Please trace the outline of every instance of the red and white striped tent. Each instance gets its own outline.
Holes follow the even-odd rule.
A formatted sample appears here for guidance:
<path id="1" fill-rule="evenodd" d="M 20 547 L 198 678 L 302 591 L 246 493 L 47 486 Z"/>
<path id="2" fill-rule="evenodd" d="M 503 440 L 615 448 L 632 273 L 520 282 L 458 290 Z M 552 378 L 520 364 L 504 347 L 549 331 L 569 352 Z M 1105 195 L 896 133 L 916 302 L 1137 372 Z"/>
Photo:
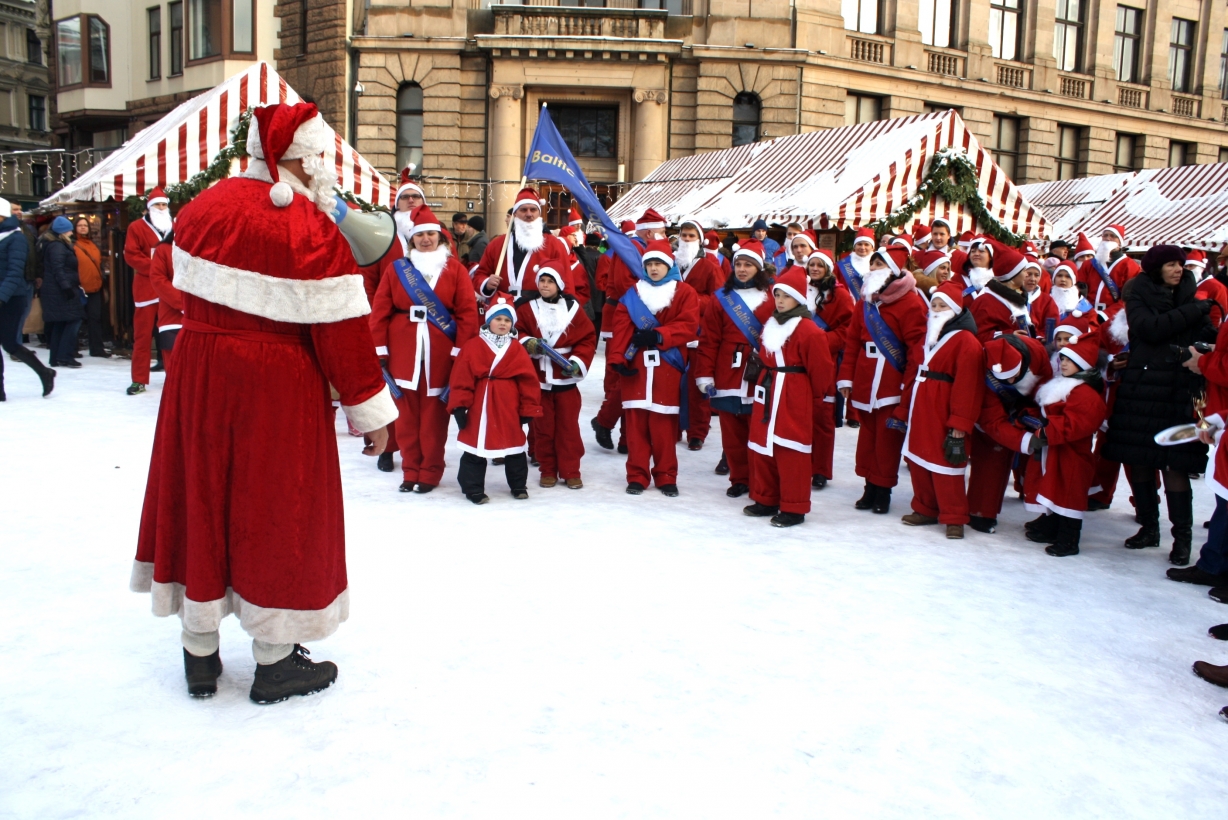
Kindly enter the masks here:
<path id="1" fill-rule="evenodd" d="M 154 124 L 136 134 L 119 149 L 42 202 L 43 206 L 89 201 L 121 200 L 130 195 L 143 194 L 151 188 L 185 181 L 206 168 L 227 143 L 241 113 L 248 108 L 276 102 L 299 102 L 301 97 L 266 62 L 258 62 L 214 88 L 183 103 Z M 368 202 L 390 206 L 393 191 L 388 181 L 326 124 L 335 140 L 324 158 L 334 161 L 340 186 Z M 232 163 L 231 175 L 245 171 L 248 159 Z"/>
<path id="2" fill-rule="evenodd" d="M 772 224 L 813 221 L 816 227 L 855 228 L 880 220 L 899 210 L 917 192 L 935 155 L 947 149 L 965 153 L 979 171 L 978 191 L 986 208 L 1006 229 L 1035 238 L 1047 235 L 1045 217 L 1025 197 L 982 147 L 956 112 L 952 111 L 878 121 L 823 131 L 809 132 L 705 154 L 669 160 L 620 198 L 609 211 L 615 220 L 636 218 L 651 206 L 672 222 L 694 215 L 706 226 L 732 229 L 749 227 L 760 217 Z M 957 232 L 978 229 L 966 207 L 936 198 L 922 206 L 916 217 L 926 223 L 939 215 L 951 220 Z"/>
<path id="3" fill-rule="evenodd" d="M 1048 232 L 1051 239 L 1073 239 L 1075 235 L 1074 228 L 1095 213 L 1117 193 L 1135 178 L 1136 172 L 1122 173 L 1020 185 L 1019 190 L 1030 203 L 1042 209 L 1048 222 Z"/>
<path id="4" fill-rule="evenodd" d="M 1109 224 L 1120 224 L 1126 228 L 1126 243 L 1130 250 L 1140 251 L 1158 244 L 1171 244 L 1217 251 L 1228 241 L 1228 162 L 1137 171 L 1127 184 L 1072 229 L 1095 237 Z"/>

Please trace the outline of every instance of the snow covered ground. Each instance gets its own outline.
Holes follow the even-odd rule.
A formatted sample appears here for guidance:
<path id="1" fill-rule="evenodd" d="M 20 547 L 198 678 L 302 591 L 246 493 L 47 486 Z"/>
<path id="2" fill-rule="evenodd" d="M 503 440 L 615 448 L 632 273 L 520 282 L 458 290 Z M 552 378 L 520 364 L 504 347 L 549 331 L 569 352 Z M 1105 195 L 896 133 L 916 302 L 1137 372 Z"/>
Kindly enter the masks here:
<path id="1" fill-rule="evenodd" d="M 4 492 L 0 494 L 0 654 L 0 816 L 22 818 L 272 816 L 540 818 L 1224 817 L 1228 727 L 1216 715 L 1228 695 L 1190 674 L 1191 661 L 1227 662 L 1228 648 L 1205 636 L 1228 612 L 1197 587 L 1165 581 L 1166 549 L 1129 552 L 1119 545 L 1133 530 L 1124 497 L 1086 526 L 1082 556 L 1056 560 L 1022 538 L 1023 506 L 1010 499 L 998 533 L 947 542 L 938 528 L 908 529 L 898 523 L 911 491 L 905 472 L 889 517 L 852 510 L 861 485 L 851 473 L 855 431 L 839 430 L 835 479 L 803 527 L 782 531 L 743 516 L 712 469 L 719 455 L 718 430 L 701 453 L 681 451 L 680 498 L 625 496 L 622 459 L 586 441 L 585 490 L 532 488 L 528 503 L 509 498 L 498 467 L 488 475 L 489 506 L 470 506 L 455 485 L 456 450 L 443 487 L 428 496 L 399 494 L 400 475 L 379 473 L 356 441 L 338 430 L 346 496 L 352 616 L 336 635 L 309 648 L 340 665 L 339 683 L 322 694 L 262 708 L 247 700 L 254 665 L 247 640 L 232 619 L 222 629 L 223 674 L 217 698 L 196 702 L 185 693 L 176 619 L 151 618 L 148 597 L 127 590 L 162 376 L 143 397 L 124 396 L 128 362 L 86 359 L 82 371 L 62 371 L 54 397 L 43 401 L 27 368 L 5 361 L 9 401 L 0 407 Z M 600 384 L 586 383 L 584 425 L 595 411 Z M 1198 485 L 1197 521 L 1209 515 L 1210 496 Z"/>

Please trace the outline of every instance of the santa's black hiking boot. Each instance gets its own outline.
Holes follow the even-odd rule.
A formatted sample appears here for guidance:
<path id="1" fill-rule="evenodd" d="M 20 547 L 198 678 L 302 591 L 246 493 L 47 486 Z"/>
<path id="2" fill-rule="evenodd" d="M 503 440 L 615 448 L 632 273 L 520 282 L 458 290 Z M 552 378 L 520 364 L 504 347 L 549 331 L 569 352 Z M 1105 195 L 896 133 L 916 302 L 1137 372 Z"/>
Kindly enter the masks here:
<path id="1" fill-rule="evenodd" d="M 889 512 L 892 492 L 892 489 L 888 487 L 876 487 L 876 493 L 873 502 L 872 511 L 876 514 L 885 514 Z"/>
<path id="2" fill-rule="evenodd" d="M 811 485 L 813 489 L 824 489 L 827 485 L 828 479 L 826 476 L 819 474 L 812 474 L 812 481 Z"/>
<path id="3" fill-rule="evenodd" d="M 392 453 L 388 452 L 380 454 L 377 459 L 377 468 L 383 472 L 392 472 L 394 468 L 393 458 Z"/>
<path id="4" fill-rule="evenodd" d="M 658 485 L 659 490 L 665 497 L 676 497 L 680 494 L 676 484 Z"/>
<path id="5" fill-rule="evenodd" d="M 1052 513 L 1047 513 L 1025 524 L 1025 537 L 1034 543 L 1053 544 L 1057 540 L 1061 517 Z"/>
<path id="6" fill-rule="evenodd" d="M 629 482 L 626 489 L 626 494 L 637 495 L 641 495 L 646 489 L 645 485 L 637 482 Z"/>
<path id="7" fill-rule="evenodd" d="M 603 426 L 599 424 L 597 418 L 592 418 L 591 425 L 595 434 L 598 445 L 604 449 L 609 450 L 614 450 L 614 444 L 612 438 L 612 429 Z"/>
<path id="8" fill-rule="evenodd" d="M 721 458 L 715 469 L 715 474 L 724 476 L 728 475 L 730 471 L 725 453 L 722 451 Z"/>
<path id="9" fill-rule="evenodd" d="M 185 648 L 183 652 L 185 672 L 189 696 L 202 698 L 214 696 L 217 690 L 217 680 L 223 670 L 222 663 L 220 659 L 220 650 L 215 652 L 208 656 L 201 657 L 192 655 Z"/>
<path id="10" fill-rule="evenodd" d="M 770 523 L 773 527 L 782 528 L 790 527 L 804 523 L 805 518 L 804 514 L 781 512 L 771 518 Z"/>
<path id="11" fill-rule="evenodd" d="M 746 495 L 749 491 L 748 485 L 741 483 L 734 483 L 726 491 L 726 496 L 732 498 L 737 498 Z"/>
<path id="12" fill-rule="evenodd" d="M 255 678 L 250 693 L 251 701 L 262 704 L 277 703 L 295 695 L 309 695 L 327 688 L 337 679 L 338 667 L 330 661 L 316 663 L 308 660 L 309 650 L 297 644 L 288 656 L 273 664 L 257 664 Z"/>
<path id="13" fill-rule="evenodd" d="M 770 506 L 756 502 L 743 508 L 743 514 L 752 517 L 768 517 L 777 515 L 779 511 L 778 507 Z"/>
<path id="14" fill-rule="evenodd" d="M 862 496 L 854 505 L 855 509 L 860 510 L 867 510 L 873 508 L 876 495 L 877 487 L 871 483 L 866 481 L 864 491 Z"/>

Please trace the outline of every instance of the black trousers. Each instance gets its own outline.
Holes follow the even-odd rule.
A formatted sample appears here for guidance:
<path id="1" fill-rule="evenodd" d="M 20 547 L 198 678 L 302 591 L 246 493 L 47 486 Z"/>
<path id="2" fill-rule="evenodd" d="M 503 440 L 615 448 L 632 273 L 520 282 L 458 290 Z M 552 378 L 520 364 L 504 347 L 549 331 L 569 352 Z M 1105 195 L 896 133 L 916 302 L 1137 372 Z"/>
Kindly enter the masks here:
<path id="1" fill-rule="evenodd" d="M 88 301 L 85 306 L 86 318 L 89 346 L 89 355 L 94 356 L 101 356 L 105 354 L 103 324 L 102 320 L 104 303 L 102 291 L 87 294 Z"/>
<path id="2" fill-rule="evenodd" d="M 461 456 L 458 474 L 458 481 L 465 496 L 481 495 L 485 493 L 485 479 L 488 459 L 466 452 Z M 526 452 L 504 457 L 504 469 L 509 488 L 514 491 L 527 489 L 528 461 Z"/>

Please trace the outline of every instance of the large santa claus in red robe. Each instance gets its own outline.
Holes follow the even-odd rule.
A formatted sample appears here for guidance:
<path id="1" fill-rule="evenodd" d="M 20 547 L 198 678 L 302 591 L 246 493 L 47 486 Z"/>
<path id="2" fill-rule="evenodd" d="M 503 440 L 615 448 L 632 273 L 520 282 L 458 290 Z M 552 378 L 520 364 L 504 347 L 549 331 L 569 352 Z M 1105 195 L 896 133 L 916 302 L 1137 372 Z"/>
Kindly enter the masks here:
<path id="1" fill-rule="evenodd" d="M 232 612 L 253 639 L 257 668 L 251 699 L 266 703 L 324 689 L 337 677 L 336 665 L 308 661 L 302 642 L 328 637 L 349 614 L 342 495 L 335 433 L 328 412 L 331 382 L 352 425 L 373 437 L 373 455 L 381 451 L 397 411 L 379 370 L 365 316 L 370 309 L 353 254 L 332 220 L 336 174 L 322 156 L 332 136 L 312 103 L 256 108 L 246 146 L 254 161 L 242 177 L 221 181 L 181 209 L 173 253 L 176 286 L 183 294 L 184 322 L 161 402 L 131 587 L 151 594 L 155 616 L 181 616 L 185 669 L 191 695 L 213 695 L 222 668 L 218 648 L 219 621 Z"/>

